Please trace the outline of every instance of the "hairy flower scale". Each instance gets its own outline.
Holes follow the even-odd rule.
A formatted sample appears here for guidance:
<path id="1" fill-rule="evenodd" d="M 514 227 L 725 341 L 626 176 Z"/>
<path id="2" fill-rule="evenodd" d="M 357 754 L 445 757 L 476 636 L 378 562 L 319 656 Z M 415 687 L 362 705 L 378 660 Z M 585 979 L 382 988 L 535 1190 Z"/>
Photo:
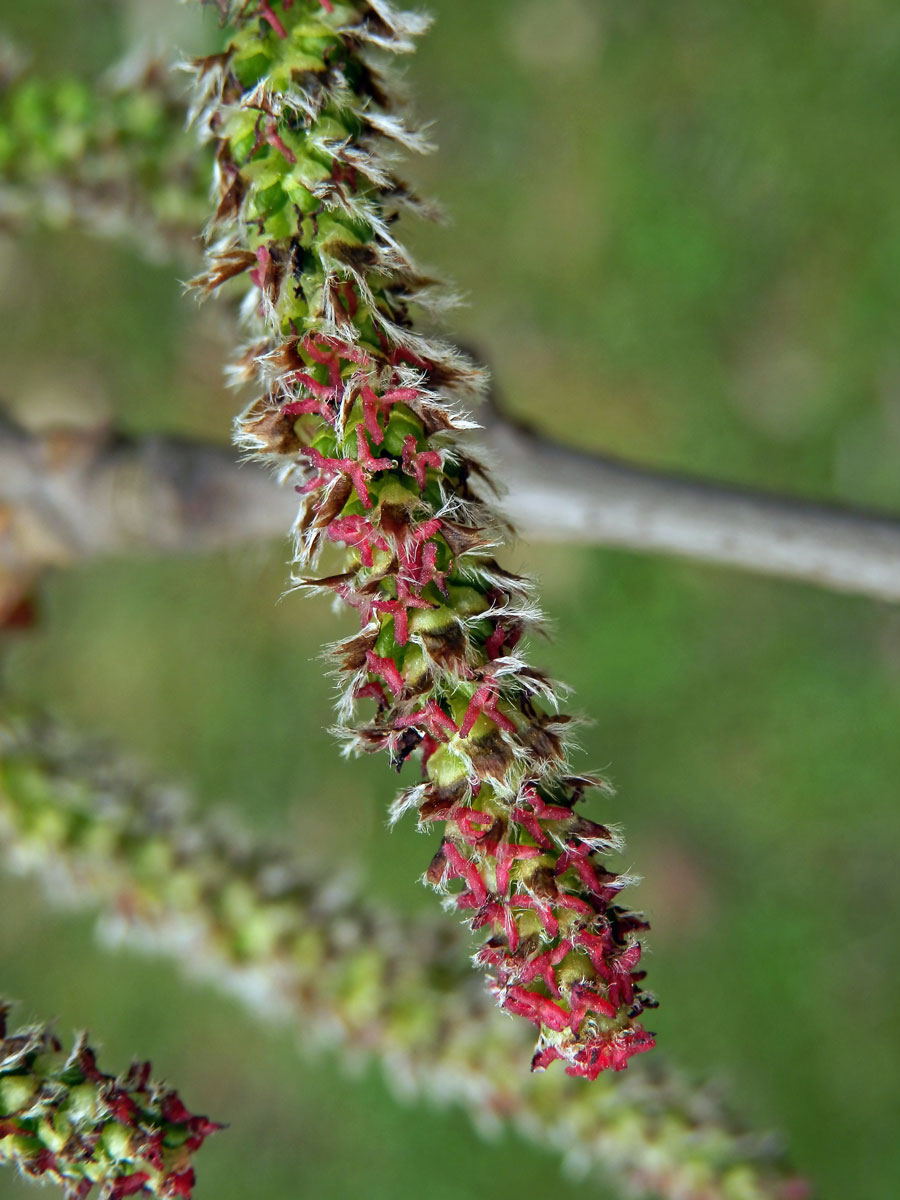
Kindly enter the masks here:
<path id="1" fill-rule="evenodd" d="M 423 827 L 440 821 L 445 832 L 426 879 L 488 936 L 476 959 L 490 970 L 498 1002 L 540 1029 L 535 1068 L 563 1058 L 570 1073 L 593 1078 L 654 1044 L 637 1019 L 649 1003 L 639 965 L 644 920 L 615 903 L 624 881 L 602 865 L 597 855 L 619 848 L 613 832 L 576 812 L 579 802 L 605 785 L 595 776 L 573 773 L 567 760 L 566 725 L 550 681 L 519 654 L 519 639 L 537 622 L 531 584 L 501 567 L 492 555 L 506 529 L 484 498 L 486 476 L 459 434 L 471 425 L 459 405 L 483 386 L 483 375 L 455 349 L 414 332 L 410 313 L 441 302 L 433 280 L 424 275 L 395 237 L 395 219 L 403 209 L 428 210 L 393 173 L 399 150 L 425 148 L 421 135 L 398 114 L 389 79 L 389 57 L 409 51 L 426 22 L 377 0 L 325 3 L 319 0 L 252 1 L 228 8 L 233 31 L 225 51 L 196 64 L 201 122 L 215 142 L 219 196 L 207 271 L 196 283 L 208 291 L 236 276 L 244 276 L 253 341 L 238 365 L 237 377 L 257 378 L 263 392 L 239 420 L 238 438 L 247 452 L 300 475 L 302 506 L 296 529 L 298 585 L 332 593 L 359 613 L 362 631 L 333 650 L 344 683 L 343 732 L 353 750 L 386 750 L 396 768 L 417 757 L 423 781 L 403 791 L 394 810 L 417 809 Z M 328 542 L 345 547 L 343 570 L 325 577 L 309 574 Z"/>
<path id="2" fill-rule="evenodd" d="M 194 1184 L 191 1155 L 219 1125 L 189 1113 L 176 1093 L 150 1081 L 150 1063 L 134 1063 L 126 1075 L 116 1078 L 98 1070 L 95 1054 L 82 1036 L 68 1057 L 63 1056 L 61 1044 L 47 1027 L 29 1027 L 10 1034 L 7 1029 L 8 1006 L 0 1002 L 0 1163 L 15 1163 L 24 1174 L 60 1184 L 67 1200 L 84 1200 L 98 1188 L 101 1200 L 120 1200 L 133 1196 L 174 1200 L 192 1197 Z"/>

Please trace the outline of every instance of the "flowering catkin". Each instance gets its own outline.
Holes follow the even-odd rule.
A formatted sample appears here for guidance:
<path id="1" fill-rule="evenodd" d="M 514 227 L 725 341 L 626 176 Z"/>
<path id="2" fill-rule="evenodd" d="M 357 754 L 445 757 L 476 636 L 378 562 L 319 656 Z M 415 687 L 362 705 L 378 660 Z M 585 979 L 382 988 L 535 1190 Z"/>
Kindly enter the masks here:
<path id="1" fill-rule="evenodd" d="M 467 969 L 458 934 L 443 924 L 418 924 L 398 918 L 365 898 L 303 876 L 289 856 L 224 829 L 220 818 L 191 819 L 179 792 L 146 780 L 133 766 L 45 721 L 1 716 L 0 721 L 0 850 L 7 866 L 38 879 L 65 902 L 100 906 L 104 932 L 172 956 L 183 969 L 199 969 L 246 1001 L 257 1018 L 274 1013 L 290 1023 L 307 1046 L 333 1042 L 347 1053 L 378 1055 L 392 1084 L 443 1102 L 459 1102 L 480 1127 L 505 1121 L 530 1141 L 562 1153 L 573 1167 L 619 1181 L 629 1194 L 658 1196 L 665 1200 L 805 1200 L 806 1186 L 782 1164 L 773 1140 L 742 1133 L 713 1092 L 695 1087 L 661 1061 L 646 1060 L 623 1076 L 605 1076 L 588 1089 L 561 1073 L 529 1078 L 525 1068 L 523 1028 L 501 1016 Z"/>
<path id="2" fill-rule="evenodd" d="M 0 1001 L 0 1164 L 13 1164 L 27 1176 L 61 1185 L 66 1200 L 83 1200 L 93 1194 L 101 1200 L 122 1200 L 126 1197 L 191 1198 L 195 1180 L 191 1157 L 208 1135 L 221 1127 L 206 1118 L 190 1114 L 176 1093 L 150 1081 L 150 1063 L 135 1063 L 124 1076 L 114 1077 L 99 1071 L 95 1054 L 82 1035 L 66 1057 L 59 1042 L 48 1026 L 32 1026 L 10 1033 L 7 1028 L 8 1005 Z"/>
<path id="3" fill-rule="evenodd" d="M 485 476 L 459 436 L 470 424 L 457 405 L 484 383 L 481 375 L 457 350 L 412 331 L 410 310 L 431 307 L 437 291 L 396 239 L 394 220 L 402 210 L 426 208 L 393 173 L 398 150 L 424 148 L 422 136 L 398 115 L 390 79 L 389 57 L 408 52 L 426 22 L 378 0 L 252 0 L 225 6 L 233 28 L 225 51 L 196 63 L 199 118 L 216 145 L 218 205 L 209 231 L 218 238 L 198 286 L 208 291 L 243 275 L 253 340 L 237 365 L 237 375 L 257 379 L 263 391 L 238 422 L 238 440 L 250 455 L 302 474 L 303 504 L 296 528 L 298 585 L 332 593 L 358 612 L 363 630 L 333 648 L 345 691 L 340 708 L 344 734 L 353 750 L 385 750 L 398 771 L 410 757 L 420 762 L 423 780 L 401 793 L 393 814 L 417 809 L 422 826 L 440 823 L 445 831 L 426 878 L 488 935 L 476 959 L 490 970 L 499 1005 L 538 1026 L 537 1069 L 561 1057 L 572 1074 L 594 1078 L 654 1044 L 637 1019 L 651 1000 L 643 990 L 640 937 L 646 922 L 615 902 L 624 880 L 603 866 L 597 855 L 619 848 L 612 830 L 575 812 L 581 800 L 604 787 L 598 777 L 572 773 L 567 759 L 566 726 L 550 680 L 527 664 L 518 644 L 537 618 L 529 582 L 504 570 L 492 555 L 505 530 L 483 498 Z M 346 547 L 341 570 L 322 578 L 307 575 L 327 542 Z"/>
<path id="4" fill-rule="evenodd" d="M 0 225 L 6 228 L 41 223 L 56 228 L 76 224 L 97 233 L 125 237 L 140 244 L 143 254 L 156 258 L 174 254 L 197 253 L 196 235 L 207 211 L 208 155 L 197 151 L 196 138 L 184 129 L 185 102 L 168 66 L 151 60 L 133 61 L 99 83 L 70 76 L 48 80 L 5 60 L 0 50 Z"/>

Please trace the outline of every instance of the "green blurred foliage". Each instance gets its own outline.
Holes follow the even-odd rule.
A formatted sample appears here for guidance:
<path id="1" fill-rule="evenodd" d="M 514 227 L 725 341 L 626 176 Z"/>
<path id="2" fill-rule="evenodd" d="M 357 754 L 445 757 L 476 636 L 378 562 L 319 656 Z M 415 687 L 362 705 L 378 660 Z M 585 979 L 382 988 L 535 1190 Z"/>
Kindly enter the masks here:
<path id="1" fill-rule="evenodd" d="M 471 301 L 454 319 L 455 332 L 488 356 L 508 407 L 564 438 L 652 463 L 761 486 L 896 509 L 900 503 L 900 204 L 899 9 L 889 0 L 680 0 L 500 0 L 430 0 L 438 23 L 409 69 L 418 111 L 435 120 L 440 153 L 410 171 L 453 212 L 454 228 L 408 231 L 422 257 L 450 270 Z M 534 654 L 575 687 L 577 707 L 594 718 L 581 732 L 585 765 L 607 767 L 620 793 L 598 816 L 623 823 L 655 929 L 649 967 L 662 1003 L 656 1021 L 663 1050 L 699 1073 L 724 1073 L 738 1105 L 757 1125 L 781 1127 L 826 1200 L 893 1200 L 900 1192 L 896 1123 L 900 967 L 897 781 L 900 776 L 900 613 L 887 606 L 695 566 L 606 550 L 518 545 L 511 560 L 539 575 L 555 638 Z M 108 732 L 166 771 L 192 781 L 204 804 L 226 798 L 245 821 L 289 843 L 320 868 L 355 862 L 368 890 L 406 908 L 436 906 L 417 881 L 432 848 L 408 823 L 388 835 L 383 816 L 397 781 L 380 762 L 343 763 L 328 734 L 331 698 L 318 650 L 347 627 L 322 600 L 278 599 L 286 577 L 286 543 L 201 561 L 115 562 L 57 576 L 47 585 L 40 628 L 15 646 L 7 672 L 15 690 L 83 727 Z M 584 1186 L 558 1181 L 554 1161 L 511 1141 L 480 1143 L 461 1114 L 396 1106 L 377 1073 L 339 1077 L 332 1061 L 295 1058 L 288 1033 L 259 1026 L 204 985 L 184 982 L 172 967 L 95 948 L 86 918 L 51 915 L 30 888 L 2 883 L 2 986 L 34 1014 L 58 1013 L 63 1030 L 88 1024 L 104 1039 L 107 1063 L 149 1054 L 194 1105 L 233 1125 L 202 1152 L 198 1197 L 512 1197 L 545 1187 L 564 1200 Z M 228 320 L 185 299 L 173 268 L 147 267 L 123 248 L 61 234 L 0 246 L 4 391 L 30 419 L 113 420 L 133 430 L 165 428 L 226 440 L 236 401 L 219 384 Z M 50 0 L 4 11 L 4 24 L 45 69 L 100 70 L 122 51 L 145 6 Z M 171 7 L 182 44 L 202 45 L 202 33 Z M 159 4 L 161 37 L 171 13 Z"/>

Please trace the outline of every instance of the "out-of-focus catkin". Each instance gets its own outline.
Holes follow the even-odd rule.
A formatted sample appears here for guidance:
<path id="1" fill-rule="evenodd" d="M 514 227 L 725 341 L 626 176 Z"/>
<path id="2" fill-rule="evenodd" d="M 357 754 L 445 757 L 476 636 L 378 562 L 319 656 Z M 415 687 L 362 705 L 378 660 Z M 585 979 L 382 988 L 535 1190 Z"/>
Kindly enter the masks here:
<path id="1" fill-rule="evenodd" d="M 362 1054 L 378 1056 L 391 1083 L 402 1092 L 460 1104 L 480 1127 L 506 1123 L 531 1141 L 561 1153 L 574 1168 L 620 1183 L 629 1194 L 658 1196 L 670 1200 L 806 1200 L 808 1189 L 784 1164 L 772 1138 L 752 1136 L 738 1127 L 713 1090 L 698 1088 L 654 1056 L 622 1075 L 607 1074 L 588 1087 L 562 1073 L 528 1076 L 525 1027 L 503 1018 L 466 965 L 460 933 L 442 922 L 407 921 L 335 880 L 331 872 L 313 881 L 284 853 L 228 828 L 219 816 L 193 819 L 180 792 L 149 780 L 134 765 L 43 720 L 1 716 L 0 721 L 0 855 L 8 867 L 39 881 L 66 904 L 97 906 L 105 936 L 170 956 L 185 970 L 197 970 L 243 999 L 258 1019 L 286 1021 L 308 1046 L 331 1043 L 357 1064 Z"/>

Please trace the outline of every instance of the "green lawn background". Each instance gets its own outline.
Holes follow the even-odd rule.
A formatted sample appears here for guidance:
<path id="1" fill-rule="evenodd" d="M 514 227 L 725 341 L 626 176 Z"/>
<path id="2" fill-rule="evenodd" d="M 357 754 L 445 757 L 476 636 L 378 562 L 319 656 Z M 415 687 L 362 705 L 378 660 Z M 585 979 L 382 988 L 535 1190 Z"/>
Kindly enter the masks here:
<path id="1" fill-rule="evenodd" d="M 452 229 L 408 229 L 416 250 L 454 278 L 469 299 L 452 326 L 489 358 L 507 406 L 564 439 L 654 464 L 805 495 L 900 509 L 900 307 L 900 10 L 887 0 L 679 0 L 494 0 L 431 0 L 437 23 L 409 68 L 418 110 L 434 122 L 440 153 L 410 171 L 452 211 Z M 607 767 L 620 792 L 598 815 L 626 825 L 629 864 L 647 878 L 636 896 L 655 922 L 649 966 L 662 1005 L 653 1020 L 665 1053 L 697 1072 L 724 1075 L 737 1105 L 758 1125 L 781 1128 L 826 1200 L 896 1200 L 900 957 L 897 938 L 900 745 L 900 612 L 886 605 L 620 551 L 518 545 L 511 560 L 537 574 L 555 638 L 534 653 L 575 688 L 576 706 L 594 719 L 582 733 L 586 765 Z M 278 599 L 286 576 L 286 543 L 199 560 L 108 563 L 54 577 L 45 589 L 41 627 L 15 646 L 8 669 L 14 689 L 82 728 L 110 734 L 166 773 L 191 781 L 203 806 L 222 801 L 323 868 L 352 856 L 368 891 L 406 909 L 436 907 L 417 880 L 433 849 L 409 822 L 388 835 L 383 818 L 396 781 L 380 762 L 342 763 L 326 731 L 332 698 L 317 653 L 343 627 L 323 600 Z M 564 1200 L 586 1188 L 558 1180 L 555 1161 L 510 1139 L 481 1143 L 461 1113 L 396 1105 L 377 1070 L 339 1076 L 332 1060 L 302 1061 L 285 1031 L 258 1025 L 233 1004 L 158 962 L 96 949 L 88 918 L 49 912 L 31 885 L 1 883 L 0 988 L 21 1000 L 23 1015 L 57 1014 L 62 1031 L 90 1025 L 112 1065 L 148 1055 L 194 1105 L 232 1123 L 200 1156 L 198 1199 L 410 1196 L 504 1200 L 545 1189 Z M 148 267 L 127 250 L 69 234 L 0 242 L 3 393 L 33 419 L 108 418 L 134 431 L 162 428 L 227 440 L 235 399 L 220 386 L 227 321 L 183 296 L 175 267 Z M 177 30 L 188 49 L 204 44 L 189 7 L 44 0 L 39 6 L 4 6 L 2 23 L 46 71 L 100 71 L 137 29 Z M 0 1197 L 30 1194 L 3 1176 Z"/>

